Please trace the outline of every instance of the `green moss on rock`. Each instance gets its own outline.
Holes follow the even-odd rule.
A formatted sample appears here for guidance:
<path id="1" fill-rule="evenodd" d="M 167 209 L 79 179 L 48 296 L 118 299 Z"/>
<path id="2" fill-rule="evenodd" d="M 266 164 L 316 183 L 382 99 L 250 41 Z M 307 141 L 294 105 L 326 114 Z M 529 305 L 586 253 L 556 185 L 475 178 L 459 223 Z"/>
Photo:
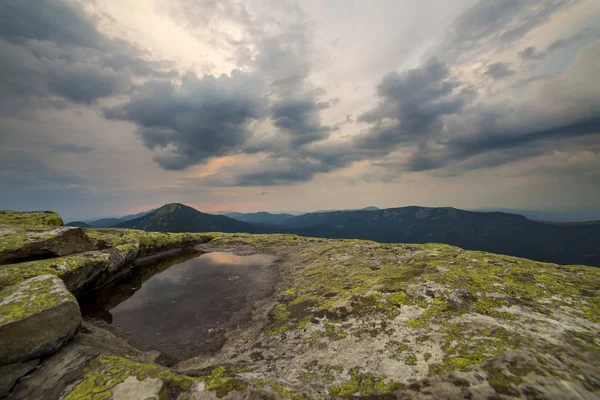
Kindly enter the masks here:
<path id="1" fill-rule="evenodd" d="M 15 225 L 44 225 L 56 227 L 64 224 L 60 216 L 54 212 L 49 211 L 20 212 L 7 210 L 0 210 L 0 224 Z"/>
<path id="2" fill-rule="evenodd" d="M 176 374 L 165 368 L 152 364 L 139 363 L 122 357 L 107 356 L 94 359 L 85 369 L 83 375 L 62 400 L 102 400 L 112 398 L 112 392 L 118 384 L 122 384 L 128 377 L 134 377 L 140 381 L 147 379 L 158 379 L 163 383 L 159 393 L 159 399 L 167 399 L 176 398 L 173 394 L 186 391 L 196 380 L 188 376 Z"/>
<path id="3" fill-rule="evenodd" d="M 391 381 L 387 381 L 385 376 L 374 376 L 373 374 L 361 372 L 360 367 L 354 367 L 349 370 L 350 379 L 341 385 L 333 385 L 329 387 L 329 395 L 338 397 L 351 396 L 356 394 L 365 395 L 373 395 L 390 393 L 404 387 L 405 385 Z"/>

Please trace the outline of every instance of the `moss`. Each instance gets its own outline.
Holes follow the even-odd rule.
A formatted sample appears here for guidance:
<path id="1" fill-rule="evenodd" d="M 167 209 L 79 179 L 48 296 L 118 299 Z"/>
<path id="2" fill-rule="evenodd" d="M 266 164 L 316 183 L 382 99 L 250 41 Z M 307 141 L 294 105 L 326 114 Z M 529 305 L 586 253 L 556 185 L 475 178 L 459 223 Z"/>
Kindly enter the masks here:
<path id="1" fill-rule="evenodd" d="M 17 285 L 8 287 L 0 291 L 0 326 L 9 321 L 20 320 L 27 316 L 33 315 L 43 310 L 49 309 L 62 302 L 67 301 L 77 302 L 72 295 L 67 294 L 58 287 L 55 279 L 40 276 L 40 277 Z"/>
<path id="2" fill-rule="evenodd" d="M 346 338 L 348 336 L 347 333 L 340 331 L 339 326 L 333 325 L 330 321 L 326 320 L 324 322 L 325 331 L 319 331 L 314 333 L 313 336 L 315 338 L 321 337 L 328 338 L 332 340 L 338 340 Z"/>
<path id="3" fill-rule="evenodd" d="M 425 361 L 427 361 L 432 357 L 431 353 L 427 352 L 423 354 L 423 357 Z"/>
<path id="4" fill-rule="evenodd" d="M 276 382 L 259 379 L 254 379 L 256 380 L 252 380 L 252 385 L 259 389 L 263 389 L 269 386 L 271 390 L 278 394 L 282 396 L 291 398 L 295 400 L 304 400 L 308 398 L 295 394 L 291 388 L 277 383 Z"/>
<path id="5" fill-rule="evenodd" d="M 159 399 L 167 399 L 176 398 L 185 391 L 195 382 L 204 382 L 206 390 L 214 391 L 218 397 L 222 397 L 235 390 L 242 390 L 249 386 L 247 382 L 234 376 L 235 372 L 240 372 L 238 367 L 220 366 L 213 369 L 210 375 L 202 376 L 195 378 L 174 373 L 167 369 L 154 364 L 139 363 L 125 358 L 109 356 L 95 359 L 85 368 L 83 376 L 63 400 L 92 400 L 107 399 L 111 397 L 111 390 L 120 383 L 124 382 L 130 375 L 141 381 L 147 378 L 160 379 L 163 384 L 159 392 Z"/>
<path id="6" fill-rule="evenodd" d="M 15 284 L 35 276 L 46 274 L 54 275 L 65 280 L 68 276 L 76 274 L 78 270 L 90 265 L 107 265 L 110 261 L 110 254 L 102 251 L 95 251 L 68 256 L 8 265 L 3 266 L 0 270 L 0 287 L 4 287 Z M 126 253 L 130 248 L 116 248 L 115 251 Z"/>
<path id="7" fill-rule="evenodd" d="M 45 225 L 54 227 L 63 225 L 63 221 L 57 213 L 50 211 L 21 212 L 5 210 L 0 210 L 0 224 L 17 225 L 27 225 L 31 226 L 38 225 Z"/>
<path id="8" fill-rule="evenodd" d="M 445 323 L 440 332 L 446 335 L 440 344 L 445 353 L 444 360 L 440 363 L 434 364 L 429 367 L 429 375 L 432 376 L 442 375 L 455 370 L 460 370 L 470 366 L 482 363 L 492 356 L 501 354 L 510 348 L 516 348 L 521 340 L 520 335 L 500 327 L 493 330 L 470 330 L 467 336 L 465 335 L 466 327 L 457 324 Z"/>
<path id="9" fill-rule="evenodd" d="M 509 370 L 514 376 L 522 377 L 527 375 L 536 369 L 535 365 L 531 363 L 520 357 L 517 357 L 510 361 L 508 365 Z"/>
<path id="10" fill-rule="evenodd" d="M 387 296 L 387 301 L 399 307 L 408 303 L 408 296 L 405 291 L 400 291 L 391 294 Z"/>
<path id="11" fill-rule="evenodd" d="M 504 373 L 501 369 L 490 367 L 486 368 L 486 370 L 488 375 L 487 380 L 490 385 L 497 393 L 510 396 L 520 397 L 520 393 L 515 386 L 519 385 L 522 381 L 521 377 L 512 376 Z"/>
<path id="12" fill-rule="evenodd" d="M 318 375 L 316 373 L 312 372 L 305 372 L 300 375 L 299 379 L 304 382 L 308 383 L 312 383 L 313 381 L 317 379 Z"/>
<path id="13" fill-rule="evenodd" d="M 412 354 L 409 354 L 404 360 L 406 365 L 413 366 L 417 364 L 417 359 L 416 355 Z"/>
<path id="14" fill-rule="evenodd" d="M 112 389 L 119 384 L 125 381 L 128 377 L 132 376 L 142 381 L 148 378 L 159 379 L 164 383 L 159 393 L 159 399 L 171 398 L 171 394 L 185 391 L 192 385 L 195 380 L 190 377 L 173 373 L 167 369 L 151 364 L 146 364 L 133 361 L 123 358 L 110 356 L 94 359 L 84 370 L 83 377 L 76 383 L 68 394 L 64 398 L 64 400 L 102 400 L 112 398 Z"/>
<path id="15" fill-rule="evenodd" d="M 329 387 L 329 394 L 333 396 L 350 396 L 356 394 L 366 395 L 383 394 L 392 392 L 400 389 L 404 387 L 403 384 L 391 381 L 386 382 L 386 376 L 375 376 L 370 373 L 362 373 L 359 367 L 354 367 L 349 370 L 349 374 L 351 379 L 340 385 L 334 385 Z"/>
<path id="16" fill-rule="evenodd" d="M 198 378 L 206 383 L 206 390 L 215 391 L 218 397 L 222 397 L 235 390 L 242 390 L 248 387 L 248 383 L 240 379 L 225 375 L 229 372 L 234 372 L 223 366 L 219 366 L 212 370 L 211 375 Z"/>

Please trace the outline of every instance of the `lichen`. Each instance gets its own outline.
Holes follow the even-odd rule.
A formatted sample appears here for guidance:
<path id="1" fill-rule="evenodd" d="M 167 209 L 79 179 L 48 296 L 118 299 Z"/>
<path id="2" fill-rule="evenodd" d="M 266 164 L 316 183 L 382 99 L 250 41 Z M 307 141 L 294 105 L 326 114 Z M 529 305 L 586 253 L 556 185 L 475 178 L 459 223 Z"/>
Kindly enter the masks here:
<path id="1" fill-rule="evenodd" d="M 520 392 L 516 387 L 523 382 L 522 378 L 505 373 L 501 369 L 493 367 L 486 367 L 487 375 L 487 380 L 490 385 L 497 393 L 510 396 L 520 397 Z"/>
<path id="2" fill-rule="evenodd" d="M 20 284 L 8 287 L 0 291 L 0 326 L 11 321 L 19 320 L 55 306 L 60 303 L 66 301 L 76 301 L 74 297 L 60 289 L 57 285 L 57 281 L 43 276 L 39 277 Z"/>
<path id="3" fill-rule="evenodd" d="M 11 225 L 27 225 L 31 226 L 36 225 L 45 225 L 54 227 L 63 225 L 63 221 L 57 213 L 50 211 L 21 212 L 6 210 L 0 210 L 0 225 L 4 224 Z"/>
<path id="4" fill-rule="evenodd" d="M 233 377 L 227 375 L 227 373 L 233 372 L 225 366 L 220 366 L 213 369 L 211 375 L 199 377 L 199 379 L 205 382 L 206 390 L 215 391 L 218 397 L 222 397 L 235 390 L 242 390 L 249 386 L 246 381 Z"/>
<path id="5" fill-rule="evenodd" d="M 398 390 L 404 387 L 403 384 L 387 380 L 385 376 L 374 376 L 373 374 L 361 372 L 360 367 L 353 367 L 348 372 L 350 379 L 340 385 L 333 385 L 329 387 L 329 394 L 333 396 L 350 396 L 356 394 L 364 395 L 385 394 Z"/>
<path id="6" fill-rule="evenodd" d="M 141 381 L 149 378 L 159 379 L 164 383 L 159 393 L 159 399 L 165 399 L 177 397 L 172 395 L 185 391 L 194 383 L 195 379 L 184 375 L 175 374 L 167 369 L 153 364 L 140 363 L 125 358 L 110 356 L 94 359 L 85 369 L 82 377 L 64 398 L 64 400 L 103 400 L 112 398 L 112 389 L 132 375 Z"/>

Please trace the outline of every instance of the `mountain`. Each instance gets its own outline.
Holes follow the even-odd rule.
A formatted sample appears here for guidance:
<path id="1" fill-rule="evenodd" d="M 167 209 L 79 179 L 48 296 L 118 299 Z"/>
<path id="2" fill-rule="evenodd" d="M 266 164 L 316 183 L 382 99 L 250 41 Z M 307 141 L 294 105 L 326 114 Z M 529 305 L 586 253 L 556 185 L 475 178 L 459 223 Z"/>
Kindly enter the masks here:
<path id="1" fill-rule="evenodd" d="M 579 222 L 587 222 L 597 218 L 600 214 L 599 209 L 569 210 L 539 210 L 523 209 L 501 208 L 479 208 L 470 210 L 468 211 L 483 212 L 501 212 L 521 215 L 527 217 L 528 219 L 547 222 L 564 222 L 568 223 Z"/>
<path id="2" fill-rule="evenodd" d="M 87 223 L 80 221 L 71 221 L 73 222 L 66 223 L 65 226 L 77 227 L 84 228 L 93 228 L 93 226 Z"/>
<path id="3" fill-rule="evenodd" d="M 314 211 L 313 213 L 328 213 L 332 212 L 357 211 L 369 211 L 380 210 L 380 208 L 373 206 L 369 206 L 361 209 L 347 209 L 341 210 L 337 209 L 321 210 Z"/>
<path id="4" fill-rule="evenodd" d="M 112 217 L 102 218 L 94 220 L 82 222 L 92 227 L 97 228 L 106 228 L 111 227 L 120 223 L 141 217 L 150 213 L 156 209 L 152 209 L 147 211 L 146 211 L 135 214 L 132 214 L 121 217 Z M 78 223 L 82 221 L 73 221 Z"/>
<path id="5" fill-rule="evenodd" d="M 118 218 L 104 218 L 93 221 L 91 221 L 87 222 L 87 224 L 95 228 L 107 228 L 115 225 L 121 222 L 125 222 Z"/>
<path id="6" fill-rule="evenodd" d="M 294 215 L 283 213 L 274 214 L 266 212 L 248 213 L 242 213 L 233 212 L 225 214 L 226 216 L 237 220 L 249 223 L 282 225 L 286 223 L 285 222 L 294 217 Z"/>
<path id="7" fill-rule="evenodd" d="M 233 214 L 232 217 L 202 213 L 190 207 L 179 204 L 168 204 L 142 217 L 118 223 L 114 227 L 143 229 L 149 231 L 178 232 L 207 232 L 290 233 L 302 236 L 330 238 L 366 239 L 384 243 L 444 243 L 470 250 L 479 250 L 562 264 L 580 264 L 600 266 L 600 225 L 596 223 L 553 223 L 534 221 L 520 215 L 498 212 L 473 212 L 450 208 L 429 208 L 416 206 L 386 209 L 324 212 L 311 213 L 298 216 L 265 213 Z M 245 217 L 246 221 L 238 220 Z"/>
<path id="8" fill-rule="evenodd" d="M 256 233 L 261 232 L 260 228 L 253 225 L 224 216 L 203 213 L 191 207 L 176 203 L 172 203 L 163 206 L 141 217 L 126 221 L 120 222 L 112 227 L 123 228 L 141 229 L 146 231 L 167 232 L 241 232 Z"/>
<path id="9" fill-rule="evenodd" d="M 533 221 L 519 215 L 496 212 L 472 212 L 449 208 L 429 208 L 412 206 L 408 207 L 369 211 L 341 211 L 325 213 L 311 213 L 289 219 L 285 225 L 298 235 L 331 238 L 345 238 L 368 239 L 380 242 L 417 243 L 435 242 L 449 244 L 472 250 L 480 250 L 563 264 L 583 264 L 600 266 L 600 224 L 558 224 Z"/>

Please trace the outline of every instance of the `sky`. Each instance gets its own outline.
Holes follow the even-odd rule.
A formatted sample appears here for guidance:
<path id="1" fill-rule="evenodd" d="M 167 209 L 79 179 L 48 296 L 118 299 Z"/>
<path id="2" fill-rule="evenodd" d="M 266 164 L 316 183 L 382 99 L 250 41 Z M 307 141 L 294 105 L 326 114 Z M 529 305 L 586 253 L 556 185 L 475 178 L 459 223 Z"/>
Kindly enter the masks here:
<path id="1" fill-rule="evenodd" d="M 600 2 L 596 0 L 419 0 L 256 0 L 4 0 L 0 12 L 0 209 L 55 210 L 66 220 L 139 212 L 171 202 L 185 203 L 203 211 L 303 211 L 377 206 L 383 208 L 412 205 L 576 211 L 600 220 Z"/>

